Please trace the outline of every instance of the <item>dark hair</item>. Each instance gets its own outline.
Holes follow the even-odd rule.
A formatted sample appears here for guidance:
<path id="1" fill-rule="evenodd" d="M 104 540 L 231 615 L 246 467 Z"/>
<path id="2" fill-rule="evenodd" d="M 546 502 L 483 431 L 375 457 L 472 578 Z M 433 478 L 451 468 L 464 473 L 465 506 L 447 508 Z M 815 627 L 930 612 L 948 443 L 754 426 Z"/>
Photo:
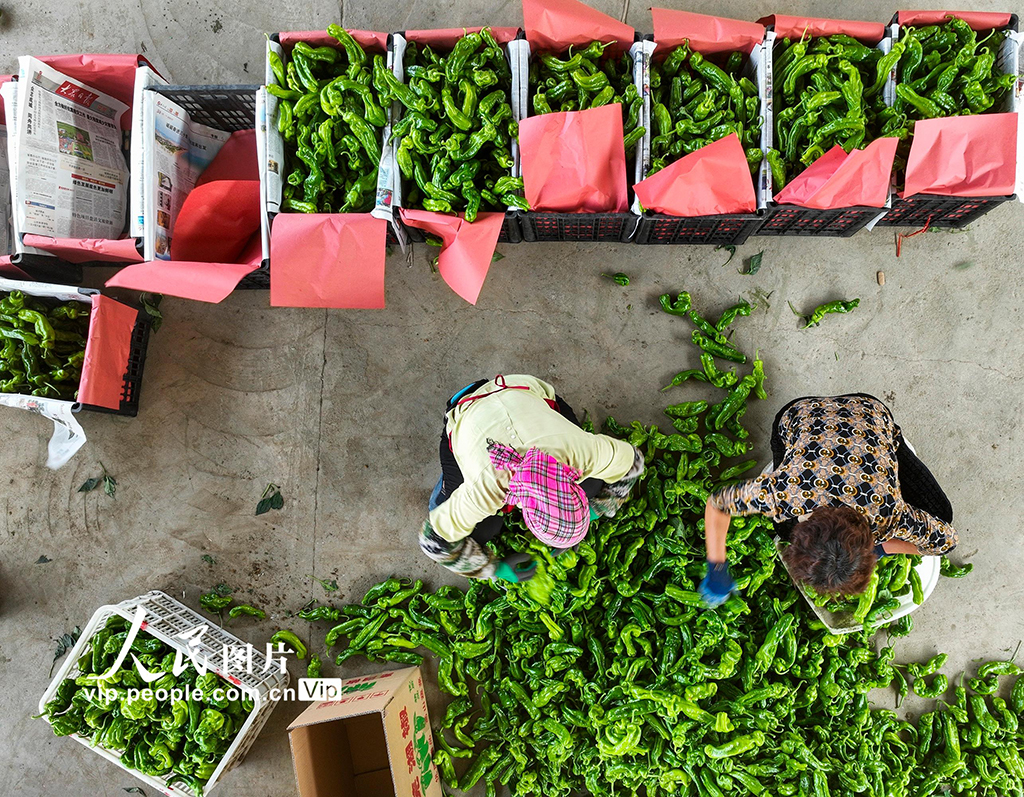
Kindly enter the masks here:
<path id="1" fill-rule="evenodd" d="M 877 560 L 874 550 L 874 538 L 866 519 L 851 507 L 821 507 L 814 510 L 806 520 L 795 525 L 791 533 L 790 543 L 782 553 L 792 578 L 808 584 L 820 593 L 853 595 L 863 592 L 867 588 Z"/>

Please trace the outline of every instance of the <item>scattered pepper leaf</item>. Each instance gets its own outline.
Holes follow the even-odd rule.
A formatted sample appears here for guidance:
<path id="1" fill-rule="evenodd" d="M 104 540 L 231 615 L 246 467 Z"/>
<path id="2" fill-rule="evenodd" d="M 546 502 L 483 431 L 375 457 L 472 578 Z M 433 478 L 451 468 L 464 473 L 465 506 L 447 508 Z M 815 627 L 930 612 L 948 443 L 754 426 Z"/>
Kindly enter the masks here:
<path id="1" fill-rule="evenodd" d="M 283 497 L 278 486 L 270 482 L 264 491 L 254 513 L 258 516 L 264 514 L 272 509 L 279 510 L 283 507 L 284 503 Z"/>
<path id="2" fill-rule="evenodd" d="M 81 627 L 75 626 L 70 633 L 66 633 L 55 639 L 57 643 L 50 671 L 51 676 L 56 662 L 72 649 L 77 642 L 81 634 Z"/>
<path id="3" fill-rule="evenodd" d="M 44 555 L 42 555 L 36 560 L 35 564 L 44 564 L 49 563 L 53 560 Z"/>
<path id="4" fill-rule="evenodd" d="M 317 578 L 313 575 L 309 575 L 308 577 L 319 583 L 326 592 L 330 593 L 338 590 L 339 588 L 336 579 L 326 580 Z"/>
<path id="5" fill-rule="evenodd" d="M 140 297 L 140 301 L 144 310 L 150 318 L 150 325 L 153 332 L 157 332 L 162 324 L 164 319 L 162 312 L 158 309 L 163 297 L 161 294 L 156 294 L 142 293 Z"/>
<path id="6" fill-rule="evenodd" d="M 759 271 L 761 267 L 764 252 L 763 250 L 751 256 L 747 262 L 747 271 L 740 270 L 738 273 L 745 275 L 756 275 Z"/>
<path id="7" fill-rule="evenodd" d="M 95 478 L 90 478 L 85 481 L 78 490 L 78 492 L 90 492 L 98 487 L 103 481 L 102 477 L 97 477 Z"/>
<path id="8" fill-rule="evenodd" d="M 724 250 L 728 252 L 729 256 L 727 260 L 722 264 L 722 268 L 732 260 L 736 253 L 736 245 L 726 244 L 724 245 L 718 245 L 715 247 L 715 251 Z"/>

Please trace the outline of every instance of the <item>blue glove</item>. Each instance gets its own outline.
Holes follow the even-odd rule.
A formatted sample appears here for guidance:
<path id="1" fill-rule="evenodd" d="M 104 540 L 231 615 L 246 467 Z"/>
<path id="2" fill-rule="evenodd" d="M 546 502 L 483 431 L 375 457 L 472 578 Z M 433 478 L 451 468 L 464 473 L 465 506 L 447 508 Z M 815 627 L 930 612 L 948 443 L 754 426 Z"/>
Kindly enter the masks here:
<path id="1" fill-rule="evenodd" d="M 729 573 L 727 563 L 714 563 L 708 562 L 708 571 L 699 588 L 699 592 L 706 606 L 712 608 L 719 606 L 724 603 L 732 592 L 736 589 L 736 585 Z"/>
<path id="2" fill-rule="evenodd" d="M 495 578 L 501 580 L 513 583 L 520 583 L 530 580 L 537 572 L 537 564 L 528 554 L 512 554 L 496 565 Z"/>
<path id="3" fill-rule="evenodd" d="M 879 560 L 886 556 L 891 555 L 886 552 L 882 543 L 878 543 L 874 548 L 874 552 Z"/>

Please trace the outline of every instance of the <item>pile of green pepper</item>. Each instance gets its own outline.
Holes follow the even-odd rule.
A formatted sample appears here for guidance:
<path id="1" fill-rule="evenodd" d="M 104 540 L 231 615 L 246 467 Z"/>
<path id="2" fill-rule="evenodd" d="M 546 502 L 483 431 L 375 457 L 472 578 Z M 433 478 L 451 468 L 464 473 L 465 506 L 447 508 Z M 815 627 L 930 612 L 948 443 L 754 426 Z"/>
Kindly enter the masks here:
<path id="1" fill-rule="evenodd" d="M 340 48 L 329 46 L 314 47 L 304 42 L 296 43 L 289 57 L 282 58 L 272 51 L 268 53 L 269 64 L 277 82 L 267 86 L 267 91 L 278 99 L 277 126 L 285 141 L 287 169 L 282 208 L 287 211 L 332 213 L 366 212 L 372 209 L 375 200 L 378 168 L 382 147 L 382 130 L 387 122 L 386 109 L 394 78 L 386 68 L 383 56 L 375 55 L 372 60 L 348 32 L 337 25 L 330 25 L 326 31 L 339 42 Z"/>
<path id="2" fill-rule="evenodd" d="M 652 60 L 650 74 L 652 119 L 651 162 L 648 176 L 664 168 L 667 164 L 712 142 L 735 133 L 743 146 L 752 172 L 756 171 L 764 157 L 760 148 L 761 110 L 757 87 L 749 78 L 740 75 L 744 60 L 743 53 L 733 52 L 728 56 L 723 69 L 697 52 L 691 52 L 687 42 L 670 52 L 660 64 Z"/>
<path id="3" fill-rule="evenodd" d="M 489 797 L 506 785 L 517 796 L 567 797 L 571 794 L 706 797 L 760 795 L 926 797 L 948 787 L 954 794 L 1008 797 L 1021 789 L 1017 721 L 1024 710 L 1024 680 L 1018 681 L 1006 706 L 994 700 L 991 716 L 984 695 L 1015 668 L 1007 663 L 984 664 L 968 685 L 973 695 L 935 710 L 917 725 L 869 704 L 869 692 L 893 687 L 904 696 L 913 678 L 915 693 L 942 696 L 941 658 L 911 668 L 895 664 L 894 641 L 912 631 L 909 616 L 886 626 L 887 645 L 875 640 L 873 622 L 883 621 L 889 598 L 875 606 L 884 591 L 897 592 L 909 559 L 884 560 L 861 634 L 830 635 L 794 587 L 777 557 L 772 521 L 760 516 L 733 518 L 727 556 L 739 590 L 717 610 L 704 610 L 697 588 L 705 572 L 703 513 L 708 494 L 756 467 L 748 432 L 742 421 L 750 396 L 766 397 L 763 362 L 751 362 L 730 340 L 730 326 L 753 309 L 741 301 L 712 321 L 694 310 L 689 293 L 661 297 L 663 310 L 690 321 L 701 364 L 678 373 L 674 385 L 698 382 L 705 396 L 667 406 L 671 432 L 637 422 L 625 427 L 608 418 L 603 428 L 643 450 L 648 466 L 631 499 L 615 517 L 596 520 L 582 543 L 556 557 L 526 531 L 502 535 L 494 553 L 528 552 L 541 562 L 535 578 L 511 587 L 475 580 L 465 590 L 448 585 L 431 592 L 421 582 L 394 578 L 372 587 L 357 605 L 307 607 L 299 617 L 333 624 L 324 642 L 340 649 L 336 664 L 359 654 L 375 661 L 421 664 L 425 653 L 436 657 L 438 686 L 451 699 L 435 730 L 435 761 L 446 785 L 466 792 L 482 781 Z"/>
<path id="4" fill-rule="evenodd" d="M 1015 83 L 1015 75 L 994 73 L 994 68 L 1005 33 L 993 30 L 979 41 L 977 32 L 961 19 L 951 18 L 939 25 L 904 28 L 893 48 L 901 51 L 894 107 L 905 126 L 913 120 L 982 113 L 998 110 L 1002 100 Z"/>
<path id="5" fill-rule="evenodd" d="M 511 72 L 506 56 L 488 28 L 462 37 L 447 56 L 435 52 L 431 47 L 409 42 L 404 57 L 406 85 L 389 78 L 391 97 L 403 105 L 402 118 L 394 125 L 393 134 L 397 143 L 397 161 L 405 183 L 402 206 L 446 213 L 464 211 L 467 222 L 474 221 L 479 210 L 503 211 L 507 208 L 529 209 L 521 194 L 523 180 L 510 176 L 514 162 L 510 144 L 519 136 L 509 100 L 511 89 Z"/>
<path id="6" fill-rule="evenodd" d="M 0 296 L 0 393 L 14 393 L 69 400 L 75 400 L 84 361 L 90 311 L 89 305 L 74 301 L 62 302 L 27 296 L 21 291 L 15 290 Z"/>
<path id="7" fill-rule="evenodd" d="M 76 734 L 109 751 L 119 752 L 122 765 L 147 775 L 166 778 L 167 786 L 181 782 L 201 797 L 205 784 L 216 769 L 255 704 L 248 698 L 228 700 L 228 691 L 235 687 L 212 672 L 200 675 L 190 662 L 179 675 L 172 674 L 176 653 L 171 647 L 142 630 L 131 643 L 131 655 L 109 678 L 101 678 L 114 663 L 129 633 L 129 621 L 115 615 L 94 635 L 77 664 L 77 674 L 62 681 L 43 712 L 56 736 Z M 159 700 L 143 691 L 135 698 L 128 690 L 180 690 L 183 694 L 188 686 L 188 699 Z M 152 683 L 143 682 L 132 656 L 158 678 Z"/>
<path id="8" fill-rule="evenodd" d="M 647 129 L 642 125 L 643 100 L 633 80 L 633 60 L 627 51 L 617 57 L 603 54 L 609 44 L 594 41 L 586 47 L 575 52 L 571 49 L 566 57 L 560 58 L 550 54 L 542 54 L 532 60 L 529 70 L 529 85 L 531 92 L 533 114 L 540 115 L 555 112 L 579 111 L 616 103 L 622 106 L 625 155 L 630 156 Z"/>
<path id="9" fill-rule="evenodd" d="M 785 39 L 775 47 L 774 76 L 775 149 L 768 152 L 775 192 L 834 146 L 839 144 L 848 152 L 861 147 L 881 136 L 906 136 L 899 114 L 885 105 L 883 94 L 885 83 L 900 57 L 898 48 L 887 54 L 843 34 L 795 41 Z"/>

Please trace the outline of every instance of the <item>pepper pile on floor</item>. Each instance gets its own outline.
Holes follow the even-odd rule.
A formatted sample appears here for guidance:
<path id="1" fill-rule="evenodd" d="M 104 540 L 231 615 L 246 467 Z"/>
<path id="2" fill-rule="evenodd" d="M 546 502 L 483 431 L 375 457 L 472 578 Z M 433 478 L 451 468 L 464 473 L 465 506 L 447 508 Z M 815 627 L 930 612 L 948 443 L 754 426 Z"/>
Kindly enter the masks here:
<path id="1" fill-rule="evenodd" d="M 975 678 L 921 718 L 917 725 L 869 705 L 868 692 L 892 687 L 905 696 L 911 679 L 918 694 L 943 697 L 950 681 L 938 672 L 946 658 L 908 667 L 895 664 L 894 640 L 912 631 L 909 617 L 887 627 L 884 647 L 871 628 L 845 637 L 830 635 L 798 593 L 777 559 L 771 522 L 760 516 L 733 519 L 727 554 L 739 590 L 718 610 L 703 610 L 696 588 L 705 572 L 702 515 L 708 493 L 753 467 L 756 460 L 730 465 L 751 450 L 742 420 L 750 394 L 765 398 L 763 366 L 756 358 L 750 374 L 718 369 L 715 357 L 744 366 L 747 359 L 729 340 L 729 325 L 751 309 L 741 302 L 714 324 L 693 311 L 688 294 L 662 297 L 665 310 L 694 322 L 693 340 L 702 350 L 702 367 L 681 372 L 672 382 L 701 381 L 721 400 L 689 401 L 667 407 L 673 434 L 635 422 L 626 428 L 609 419 L 604 428 L 645 450 L 648 468 L 634 496 L 614 518 L 596 520 L 583 543 L 556 558 L 526 532 L 505 534 L 495 552 L 530 551 L 543 562 L 537 577 L 519 586 L 474 581 L 466 591 L 447 585 L 430 594 L 422 585 L 395 578 L 374 587 L 355 606 L 307 608 L 299 616 L 309 620 L 343 621 L 327 634 L 328 647 L 349 639 L 337 663 L 359 654 L 376 661 L 419 664 L 418 647 L 436 656 L 438 685 L 452 699 L 435 734 L 437 763 L 447 785 L 465 791 L 484 780 L 488 796 L 507 785 L 515 795 L 621 794 L 738 795 L 930 795 L 946 789 L 957 795 L 1020 795 L 1024 778 L 1018 720 L 1024 708 L 1024 679 L 1017 679 L 1008 703 L 993 697 L 1001 676 L 1021 673 L 1014 663 L 983 664 Z M 882 623 L 888 606 L 882 602 L 865 610 L 865 617 Z M 885 563 L 887 585 L 897 561 Z"/>

